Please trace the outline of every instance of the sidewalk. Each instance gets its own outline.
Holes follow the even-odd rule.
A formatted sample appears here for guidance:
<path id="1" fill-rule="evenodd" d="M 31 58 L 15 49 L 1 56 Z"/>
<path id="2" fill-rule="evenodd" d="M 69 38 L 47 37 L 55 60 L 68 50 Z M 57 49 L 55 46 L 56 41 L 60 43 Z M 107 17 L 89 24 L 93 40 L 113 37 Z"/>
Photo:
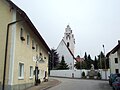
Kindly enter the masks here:
<path id="1" fill-rule="evenodd" d="M 48 82 L 44 82 L 38 85 L 39 86 L 34 86 L 24 90 L 46 90 L 61 83 L 61 82 L 55 79 L 49 79 Z"/>

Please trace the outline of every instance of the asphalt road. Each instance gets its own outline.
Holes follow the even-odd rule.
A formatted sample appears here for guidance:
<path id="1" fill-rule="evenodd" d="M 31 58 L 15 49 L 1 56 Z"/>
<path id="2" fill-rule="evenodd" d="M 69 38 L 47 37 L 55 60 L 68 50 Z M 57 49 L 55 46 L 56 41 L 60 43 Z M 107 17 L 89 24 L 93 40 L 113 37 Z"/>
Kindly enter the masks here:
<path id="1" fill-rule="evenodd" d="M 109 86 L 108 81 L 96 80 L 91 80 L 77 79 L 73 79 L 59 78 L 54 78 L 57 79 L 62 82 L 61 83 L 61 84 L 58 85 L 49 89 L 50 90 L 111 90 L 113 89 Z"/>

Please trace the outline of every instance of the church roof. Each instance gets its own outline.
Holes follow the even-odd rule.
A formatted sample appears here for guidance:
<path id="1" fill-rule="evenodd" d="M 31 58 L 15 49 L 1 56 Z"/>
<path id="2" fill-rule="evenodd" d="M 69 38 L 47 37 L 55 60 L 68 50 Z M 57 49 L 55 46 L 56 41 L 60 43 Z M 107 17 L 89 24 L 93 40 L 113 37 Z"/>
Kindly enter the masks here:
<path id="1" fill-rule="evenodd" d="M 70 53 L 72 55 L 73 59 L 75 59 L 76 61 L 76 59 L 71 51 L 67 46 L 64 40 L 62 38 L 62 40 Z"/>

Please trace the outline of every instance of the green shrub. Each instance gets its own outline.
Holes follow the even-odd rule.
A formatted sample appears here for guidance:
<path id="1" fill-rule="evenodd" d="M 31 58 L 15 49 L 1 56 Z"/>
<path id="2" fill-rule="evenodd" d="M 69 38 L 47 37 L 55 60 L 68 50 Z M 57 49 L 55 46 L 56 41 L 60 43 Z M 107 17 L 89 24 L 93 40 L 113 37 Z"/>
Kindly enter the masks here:
<path id="1" fill-rule="evenodd" d="M 85 77 L 85 72 L 83 70 L 82 75 L 82 77 Z"/>
<path id="2" fill-rule="evenodd" d="M 98 71 L 97 76 L 98 77 L 96 78 L 101 79 L 101 75 Z"/>

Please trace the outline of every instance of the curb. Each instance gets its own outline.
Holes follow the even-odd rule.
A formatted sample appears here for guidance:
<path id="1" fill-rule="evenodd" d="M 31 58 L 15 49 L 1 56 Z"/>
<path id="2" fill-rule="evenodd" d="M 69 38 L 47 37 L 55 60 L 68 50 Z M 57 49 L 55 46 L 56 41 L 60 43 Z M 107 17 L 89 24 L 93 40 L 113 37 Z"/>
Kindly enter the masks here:
<path id="1" fill-rule="evenodd" d="M 62 78 L 71 79 L 75 79 L 88 80 L 99 80 L 103 81 L 107 81 L 109 80 L 103 79 L 93 79 L 85 78 L 87 79 L 82 78 L 78 78 L 66 77 L 54 76 L 50 76 L 48 77 L 58 78 Z"/>
<path id="2" fill-rule="evenodd" d="M 61 82 L 59 80 L 55 79 L 49 79 L 48 82 L 43 82 L 39 85 L 38 86 L 34 86 L 24 89 L 27 90 L 46 90 L 55 86 L 59 85 Z"/>
<path id="3" fill-rule="evenodd" d="M 58 85 L 61 83 L 60 81 L 56 80 L 58 82 L 47 87 L 40 89 L 41 90 L 46 90 Z"/>

